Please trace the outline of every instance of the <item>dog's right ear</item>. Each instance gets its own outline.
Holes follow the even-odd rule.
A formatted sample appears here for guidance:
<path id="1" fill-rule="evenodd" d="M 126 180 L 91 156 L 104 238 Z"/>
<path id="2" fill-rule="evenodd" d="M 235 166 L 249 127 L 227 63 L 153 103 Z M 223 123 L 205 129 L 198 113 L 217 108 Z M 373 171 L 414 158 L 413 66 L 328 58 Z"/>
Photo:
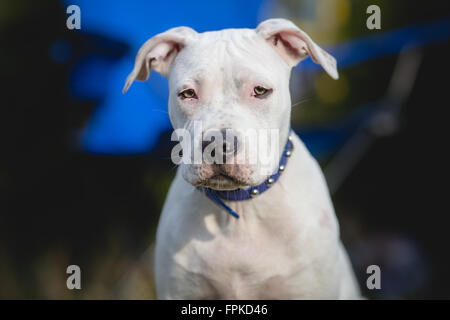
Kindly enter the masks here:
<path id="1" fill-rule="evenodd" d="M 132 84 L 134 80 L 144 81 L 147 80 L 152 69 L 158 72 L 163 76 L 167 76 L 171 65 L 180 50 L 184 47 L 198 35 L 197 32 L 190 28 L 186 27 L 176 27 L 152 37 L 143 44 L 139 50 L 136 57 L 134 68 L 127 78 L 122 92 L 125 93 Z"/>
<path id="2" fill-rule="evenodd" d="M 283 19 L 270 19 L 260 23 L 256 28 L 256 32 L 264 38 L 280 55 L 287 63 L 291 67 L 296 65 L 308 56 L 310 56 L 315 63 L 320 64 L 329 75 L 334 79 L 338 79 L 337 63 L 334 57 L 321 48 L 302 30 L 289 20 Z"/>

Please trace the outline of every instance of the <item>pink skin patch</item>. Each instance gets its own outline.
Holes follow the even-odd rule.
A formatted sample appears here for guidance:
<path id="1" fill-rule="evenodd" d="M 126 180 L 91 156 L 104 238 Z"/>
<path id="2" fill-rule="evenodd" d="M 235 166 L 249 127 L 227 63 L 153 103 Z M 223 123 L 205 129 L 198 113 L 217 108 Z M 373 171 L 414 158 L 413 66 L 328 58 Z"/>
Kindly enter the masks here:
<path id="1" fill-rule="evenodd" d="M 319 223 L 322 228 L 330 228 L 330 220 L 329 216 L 325 210 L 322 210 L 322 214 Z"/>

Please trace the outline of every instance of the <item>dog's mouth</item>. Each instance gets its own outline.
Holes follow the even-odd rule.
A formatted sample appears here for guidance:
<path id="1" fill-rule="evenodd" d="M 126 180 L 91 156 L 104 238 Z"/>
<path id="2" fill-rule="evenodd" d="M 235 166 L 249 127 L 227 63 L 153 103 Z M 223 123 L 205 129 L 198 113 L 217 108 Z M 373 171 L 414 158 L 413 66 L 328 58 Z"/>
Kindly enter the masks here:
<path id="1" fill-rule="evenodd" d="M 254 167 L 243 164 L 235 165 L 237 164 L 229 165 L 212 165 L 204 164 L 200 165 L 184 166 L 183 177 L 187 182 L 196 187 L 207 187 L 216 190 L 233 190 L 245 188 L 258 185 L 264 181 L 269 175 L 258 173 Z"/>
<path id="2" fill-rule="evenodd" d="M 248 186 L 248 183 L 245 182 L 229 175 L 223 173 L 219 173 L 219 174 L 214 175 L 200 182 L 199 182 L 198 186 L 208 187 L 212 189 L 219 190 L 231 190 Z"/>

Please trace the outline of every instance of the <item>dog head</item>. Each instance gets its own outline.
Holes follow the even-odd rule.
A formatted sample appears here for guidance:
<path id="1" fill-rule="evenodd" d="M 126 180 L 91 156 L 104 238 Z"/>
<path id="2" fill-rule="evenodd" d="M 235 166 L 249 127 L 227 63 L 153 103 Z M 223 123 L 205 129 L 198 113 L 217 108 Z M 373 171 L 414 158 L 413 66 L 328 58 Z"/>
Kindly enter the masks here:
<path id="1" fill-rule="evenodd" d="M 135 80 L 146 81 L 152 69 L 167 77 L 169 82 L 169 116 L 174 129 L 179 133 L 183 130 L 189 134 L 184 136 L 183 158 L 182 169 L 183 176 L 190 184 L 207 186 L 217 189 L 232 189 L 261 183 L 275 171 L 289 131 L 291 103 L 289 89 L 290 69 L 308 56 L 315 62 L 321 65 L 332 78 L 338 78 L 335 59 L 313 42 L 309 36 L 290 21 L 283 19 L 271 19 L 263 22 L 255 29 L 227 29 L 219 31 L 199 33 L 187 27 L 174 28 L 150 38 L 137 53 L 134 69 L 128 77 L 124 89 L 124 93 Z M 200 162 L 186 156 L 192 148 L 202 153 Z M 214 159 L 205 161 L 205 156 Z"/>

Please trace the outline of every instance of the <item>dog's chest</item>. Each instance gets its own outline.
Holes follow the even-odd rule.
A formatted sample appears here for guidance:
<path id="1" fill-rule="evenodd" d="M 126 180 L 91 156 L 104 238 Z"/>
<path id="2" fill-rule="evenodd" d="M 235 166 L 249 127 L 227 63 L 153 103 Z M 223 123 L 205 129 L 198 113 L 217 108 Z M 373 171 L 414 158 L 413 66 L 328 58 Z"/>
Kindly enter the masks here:
<path id="1" fill-rule="evenodd" d="M 221 232 L 217 232 L 207 241 L 195 240 L 185 247 L 188 259 L 182 268 L 189 278 L 195 278 L 195 282 L 199 287 L 199 291 L 205 294 L 198 298 L 232 299 L 287 299 L 299 296 L 299 287 L 292 285 L 301 278 L 315 279 L 314 271 L 309 267 L 314 253 L 306 247 L 298 244 L 308 239 L 302 234 L 303 230 L 293 221 L 285 221 L 275 220 L 262 223 L 258 223 L 254 221 L 237 221 Z M 315 247 L 311 243 L 311 248 Z"/>

